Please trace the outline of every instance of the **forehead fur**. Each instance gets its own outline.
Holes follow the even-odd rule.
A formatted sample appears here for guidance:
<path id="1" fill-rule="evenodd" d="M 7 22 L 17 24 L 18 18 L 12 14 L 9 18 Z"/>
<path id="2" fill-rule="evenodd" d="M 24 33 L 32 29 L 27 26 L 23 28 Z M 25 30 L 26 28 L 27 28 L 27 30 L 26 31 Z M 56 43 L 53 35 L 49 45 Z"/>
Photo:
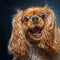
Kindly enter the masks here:
<path id="1" fill-rule="evenodd" d="M 40 12 L 48 14 L 50 13 L 50 8 L 46 7 L 31 7 L 29 8 L 24 10 L 25 15 L 26 14 L 30 13 L 35 12 L 39 13 Z"/>
<path id="2" fill-rule="evenodd" d="M 25 10 L 26 11 L 34 11 L 42 9 L 41 10 L 44 8 L 40 7 L 31 7 Z"/>

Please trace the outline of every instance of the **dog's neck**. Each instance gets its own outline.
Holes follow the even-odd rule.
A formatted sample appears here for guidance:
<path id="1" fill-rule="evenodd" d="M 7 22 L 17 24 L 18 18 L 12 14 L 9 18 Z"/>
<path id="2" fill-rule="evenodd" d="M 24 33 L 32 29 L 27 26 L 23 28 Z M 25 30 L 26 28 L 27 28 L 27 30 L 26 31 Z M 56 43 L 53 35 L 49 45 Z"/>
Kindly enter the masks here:
<path id="1" fill-rule="evenodd" d="M 31 46 L 33 47 L 29 47 L 28 50 L 28 54 L 30 59 L 33 60 L 42 60 L 44 56 L 44 59 L 47 59 L 47 56 L 46 56 L 44 51 L 40 49 L 36 46 Z"/>

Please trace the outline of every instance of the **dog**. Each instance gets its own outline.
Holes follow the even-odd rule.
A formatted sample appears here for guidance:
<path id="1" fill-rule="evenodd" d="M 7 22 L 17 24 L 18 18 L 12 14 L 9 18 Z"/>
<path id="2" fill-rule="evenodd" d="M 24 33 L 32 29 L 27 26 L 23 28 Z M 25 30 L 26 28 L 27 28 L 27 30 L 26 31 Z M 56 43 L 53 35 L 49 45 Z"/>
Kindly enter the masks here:
<path id="1" fill-rule="evenodd" d="M 34 6 L 36 7 L 31 7 L 24 10 L 18 10 L 18 12 L 14 15 L 12 23 L 12 32 L 8 45 L 8 51 L 11 53 L 9 54 L 13 54 L 14 57 L 13 60 L 60 60 L 59 55 L 60 57 L 59 53 L 60 49 L 60 30 L 57 24 L 56 19 L 55 12 L 54 14 L 53 10 L 46 5 L 44 7 L 40 7 L 36 6 L 38 7 Z"/>

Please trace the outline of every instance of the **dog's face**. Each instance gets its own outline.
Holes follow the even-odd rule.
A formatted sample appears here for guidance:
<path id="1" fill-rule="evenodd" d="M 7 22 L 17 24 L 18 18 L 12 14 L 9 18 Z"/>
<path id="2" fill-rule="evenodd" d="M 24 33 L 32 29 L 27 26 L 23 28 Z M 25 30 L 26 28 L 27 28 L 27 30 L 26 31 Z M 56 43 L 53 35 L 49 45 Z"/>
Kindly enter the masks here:
<path id="1" fill-rule="evenodd" d="M 24 15 L 22 21 L 23 19 L 23 24 L 27 27 L 27 31 L 26 28 L 24 29 L 26 32 L 28 37 L 32 39 L 31 40 L 39 41 L 42 35 L 42 31 L 44 26 L 46 17 L 46 13 L 43 12 L 45 11 L 41 12 L 42 8 L 37 7 L 33 8 L 35 7 L 31 8 L 30 8 L 24 11 Z"/>
<path id="2" fill-rule="evenodd" d="M 50 17 L 50 15 L 53 16 L 51 15 L 52 14 L 51 11 L 49 10 L 49 8 L 46 8 L 46 7 L 32 7 L 25 10 L 24 9 L 23 16 L 22 16 L 22 25 L 23 25 L 23 30 L 24 30 L 25 34 L 30 40 L 34 42 L 39 42 L 45 34 L 45 31 L 44 30 L 47 29 L 47 28 L 50 29 L 52 27 L 52 22 L 53 20 L 52 21 L 47 20 L 48 18 L 50 19 L 50 18 L 52 18 L 52 17 Z M 49 17 L 50 17 L 50 18 Z M 50 31 L 51 32 L 51 31 Z M 47 32 L 46 32 L 47 33 Z"/>
<path id="3" fill-rule="evenodd" d="M 48 29 L 52 28 L 51 30 L 54 29 L 52 28 L 52 21 L 53 21 L 53 18 L 52 21 L 49 21 L 52 17 L 50 17 L 50 15 L 52 16 L 52 14 L 51 11 L 49 10 L 49 8 L 46 8 L 46 7 L 32 7 L 25 10 L 23 13 L 23 17 L 22 17 L 22 25 L 23 25 L 23 29 L 24 29 L 25 34 L 27 37 L 30 38 L 33 42 L 39 42 L 45 34 L 45 32 Z M 50 32 L 52 32 L 50 31 Z M 49 17 L 50 17 L 50 18 Z M 48 18 L 49 18 L 49 19 Z M 46 30 L 45 29 L 46 29 Z M 44 30 L 45 30 L 45 31 Z M 47 32 L 46 33 L 47 33 Z"/>

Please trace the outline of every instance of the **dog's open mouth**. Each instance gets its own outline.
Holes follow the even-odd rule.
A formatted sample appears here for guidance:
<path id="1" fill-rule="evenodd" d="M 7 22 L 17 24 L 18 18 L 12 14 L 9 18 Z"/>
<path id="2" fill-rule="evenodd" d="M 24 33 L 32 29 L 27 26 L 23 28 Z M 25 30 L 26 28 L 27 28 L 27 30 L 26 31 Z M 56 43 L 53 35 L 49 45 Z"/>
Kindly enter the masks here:
<path id="1" fill-rule="evenodd" d="M 34 27 L 34 28 L 30 30 L 30 32 L 32 35 L 32 36 L 37 38 L 41 37 L 42 33 L 41 35 L 41 30 L 43 30 L 38 27 Z"/>
<path id="2" fill-rule="evenodd" d="M 28 33 L 30 38 L 33 40 L 38 41 L 39 41 L 42 35 L 41 30 L 42 32 L 42 28 L 35 26 L 34 28 L 30 29 Z"/>

